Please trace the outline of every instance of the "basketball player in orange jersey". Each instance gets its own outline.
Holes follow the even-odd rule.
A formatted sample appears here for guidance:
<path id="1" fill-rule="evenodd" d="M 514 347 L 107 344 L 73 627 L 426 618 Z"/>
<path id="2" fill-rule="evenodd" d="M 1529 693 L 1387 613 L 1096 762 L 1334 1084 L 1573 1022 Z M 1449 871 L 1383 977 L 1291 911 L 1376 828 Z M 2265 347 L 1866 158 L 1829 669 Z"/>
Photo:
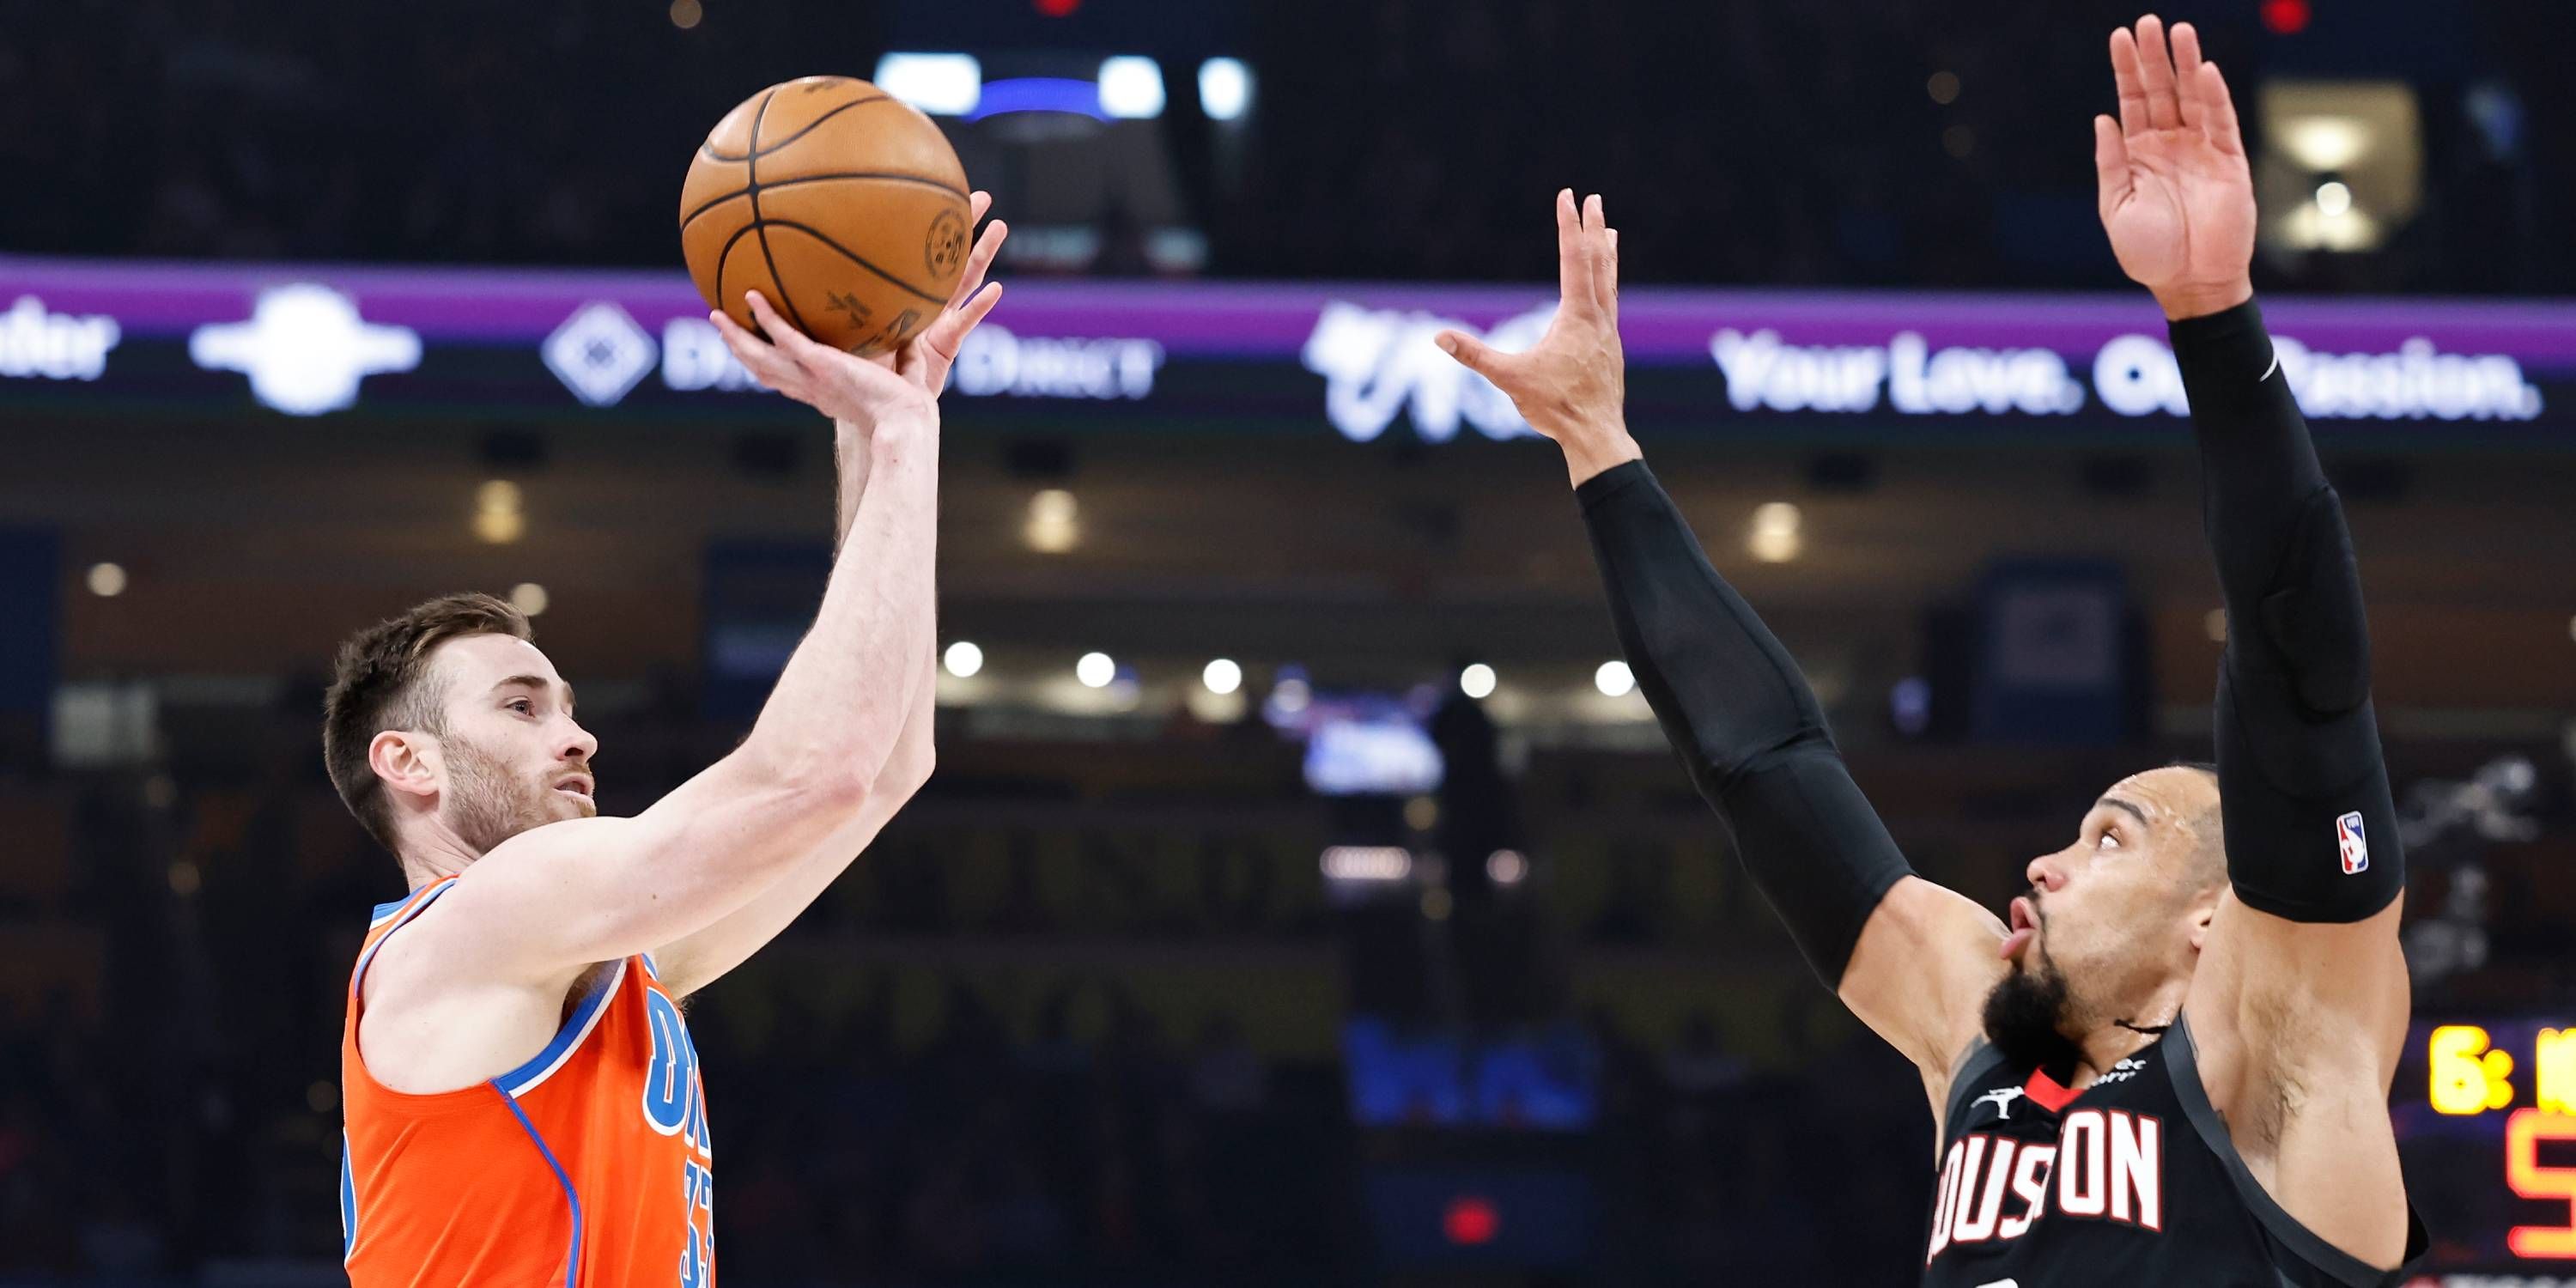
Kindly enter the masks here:
<path id="1" fill-rule="evenodd" d="M 756 378 L 834 418 L 839 460 L 838 554 L 813 627 L 789 660 L 754 727 L 734 752 L 632 818 L 600 817 L 593 801 L 595 739 L 575 720 L 573 695 L 513 609 L 484 595 L 447 596 L 361 632 L 342 646 L 326 706 L 325 759 L 343 802 L 400 861 L 412 893 L 377 909 L 353 973 L 342 1046 L 345 1125 L 341 1195 L 345 1263 L 354 1288 L 694 1288 L 713 1283 L 712 1157 L 702 1083 L 680 1003 L 770 941 L 840 873 L 932 772 L 938 393 L 962 341 L 999 299 L 982 281 L 1007 230 L 987 226 L 940 318 L 896 354 L 866 361 L 807 340 L 753 295 L 763 341 L 716 313 L 711 319 Z"/>

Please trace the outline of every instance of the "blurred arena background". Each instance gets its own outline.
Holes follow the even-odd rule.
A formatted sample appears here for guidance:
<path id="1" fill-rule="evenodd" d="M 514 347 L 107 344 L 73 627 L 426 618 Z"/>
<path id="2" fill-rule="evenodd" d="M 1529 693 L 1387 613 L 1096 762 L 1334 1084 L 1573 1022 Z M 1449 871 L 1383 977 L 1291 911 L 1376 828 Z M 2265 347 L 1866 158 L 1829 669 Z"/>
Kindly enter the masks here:
<path id="1" fill-rule="evenodd" d="M 689 149 L 745 93 L 808 71 L 869 75 L 936 116 L 1010 222 L 1006 300 L 961 362 L 946 408 L 938 777 L 797 928 L 695 1007 L 725 1166 L 720 1258 L 734 1285 L 1907 1283 L 1920 1269 L 1926 1115 L 1913 1077 L 1806 974 L 1629 686 L 1555 455 L 1426 342 L 1441 322 L 1532 335 L 1553 298 L 1544 203 L 1560 185 L 1605 193 L 1624 236 L 1632 423 L 1718 560 L 1814 675 L 1857 773 L 1920 871 L 1998 907 L 2108 780 L 2206 749 L 2218 594 L 2199 540 L 2195 474 L 2155 305 L 2119 279 L 2093 212 L 2086 118 L 2109 103 L 2101 39 L 2136 3 L 1237 0 L 572 0 L 425 6 L 70 0 L 9 6 L 0 40 L 0 587 L 0 1283 L 337 1283 L 335 1029 L 363 909 L 402 883 L 329 792 L 317 746 L 327 650 L 354 626 L 458 588 L 510 595 L 583 696 L 609 812 L 632 812 L 730 747 L 813 608 L 831 537 L 829 440 L 731 364 L 680 269 L 672 214 Z M 2244 103 L 2267 220 L 2256 275 L 2362 549 L 2390 764 L 2409 814 L 2417 1029 L 2393 1099 L 2412 1191 L 2438 1236 L 2430 1284 L 2576 1284 L 2576 239 L 2576 95 L 2556 0 L 2209 0 L 2162 11 L 2197 22 Z"/>

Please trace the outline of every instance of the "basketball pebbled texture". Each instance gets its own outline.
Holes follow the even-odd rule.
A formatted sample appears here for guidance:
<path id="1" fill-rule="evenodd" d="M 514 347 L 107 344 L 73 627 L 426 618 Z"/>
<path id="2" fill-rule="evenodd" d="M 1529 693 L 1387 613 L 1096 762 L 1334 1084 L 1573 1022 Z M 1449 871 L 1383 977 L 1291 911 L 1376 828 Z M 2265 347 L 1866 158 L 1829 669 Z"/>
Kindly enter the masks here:
<path id="1" fill-rule="evenodd" d="M 691 163 L 680 199 L 680 229 L 684 258 L 702 297 L 750 330 L 758 330 L 742 296 L 757 289 L 792 323 L 819 342 L 864 355 L 900 347 L 936 317 L 958 282 L 971 238 L 968 189 L 962 166 L 940 129 L 923 114 L 865 81 L 846 77 L 806 77 L 765 89 L 731 111 L 715 126 Z"/>

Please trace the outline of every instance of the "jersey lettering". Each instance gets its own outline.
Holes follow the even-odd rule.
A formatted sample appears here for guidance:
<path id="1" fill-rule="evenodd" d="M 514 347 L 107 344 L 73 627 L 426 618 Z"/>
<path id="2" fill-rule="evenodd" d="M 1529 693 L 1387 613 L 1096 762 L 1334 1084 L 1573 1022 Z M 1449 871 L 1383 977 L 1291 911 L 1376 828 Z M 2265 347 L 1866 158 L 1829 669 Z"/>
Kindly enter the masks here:
<path id="1" fill-rule="evenodd" d="M 2067 1114 L 2055 1145 L 1977 1133 L 1962 1136 L 1947 1152 L 1938 1185 L 1926 1265 L 1955 1245 L 2020 1239 L 2047 1213 L 2053 1193 L 2058 1219 L 2102 1220 L 2161 1232 L 2163 1204 L 2163 1123 L 2158 1117 L 2122 1109 L 2086 1108 Z"/>
<path id="2" fill-rule="evenodd" d="M 683 1219 L 688 1228 L 678 1267 L 679 1288 L 704 1288 L 710 1281 L 713 1255 L 712 1176 L 711 1138 L 707 1128 L 698 1055 L 677 1006 L 659 991 L 646 991 L 645 1009 L 653 1046 L 642 1098 L 642 1113 L 650 1129 L 663 1135 L 684 1134 L 691 1149 L 683 1164 L 680 1185 Z"/>

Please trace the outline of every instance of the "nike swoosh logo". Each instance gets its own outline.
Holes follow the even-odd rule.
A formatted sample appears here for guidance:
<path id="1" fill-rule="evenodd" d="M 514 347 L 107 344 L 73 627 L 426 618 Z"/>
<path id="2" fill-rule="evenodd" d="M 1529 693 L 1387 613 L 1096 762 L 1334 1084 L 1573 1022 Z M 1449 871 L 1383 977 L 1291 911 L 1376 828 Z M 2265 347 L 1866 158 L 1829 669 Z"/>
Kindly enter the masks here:
<path id="1" fill-rule="evenodd" d="M 2268 379 L 2279 369 L 2280 361 L 2276 349 L 2270 364 L 2262 376 L 2258 378 L 2258 384 Z"/>

